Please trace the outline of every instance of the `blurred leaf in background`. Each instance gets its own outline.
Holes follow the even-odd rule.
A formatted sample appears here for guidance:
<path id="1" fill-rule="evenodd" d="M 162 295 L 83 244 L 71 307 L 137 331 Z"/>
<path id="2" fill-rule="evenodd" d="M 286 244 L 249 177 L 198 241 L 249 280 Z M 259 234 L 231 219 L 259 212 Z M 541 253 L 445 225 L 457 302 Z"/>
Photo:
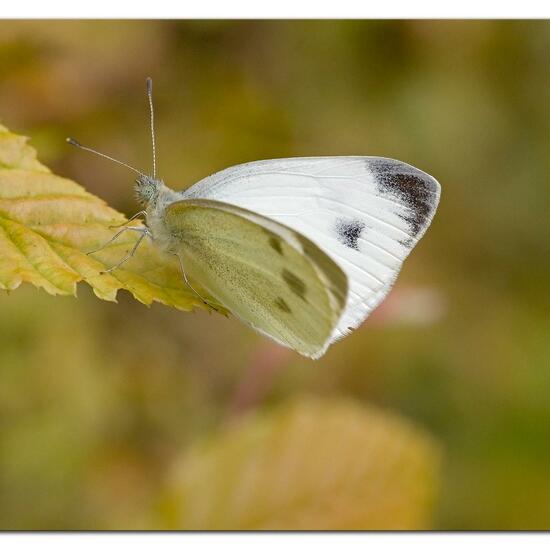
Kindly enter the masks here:
<path id="1" fill-rule="evenodd" d="M 436 492 L 440 451 L 431 438 L 407 422 L 379 410 L 343 400 L 314 400 L 304 397 L 268 413 L 243 419 L 207 441 L 193 448 L 179 461 L 164 504 L 165 514 L 164 528 L 195 530 L 388 530 L 430 528 Z"/>

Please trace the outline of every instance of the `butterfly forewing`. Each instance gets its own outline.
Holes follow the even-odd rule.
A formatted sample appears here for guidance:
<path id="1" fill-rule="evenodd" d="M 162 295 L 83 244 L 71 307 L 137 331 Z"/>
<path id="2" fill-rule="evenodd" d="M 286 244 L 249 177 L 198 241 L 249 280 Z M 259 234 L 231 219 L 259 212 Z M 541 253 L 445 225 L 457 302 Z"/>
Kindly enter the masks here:
<path id="1" fill-rule="evenodd" d="M 259 331 L 307 356 L 316 357 L 325 350 L 345 306 L 347 294 L 347 279 L 342 270 L 313 242 L 283 225 L 252 212 L 216 201 L 206 200 L 183 200 L 171 204 L 166 208 L 165 225 L 171 237 L 172 251 L 181 256 L 187 272 L 234 314 Z"/>

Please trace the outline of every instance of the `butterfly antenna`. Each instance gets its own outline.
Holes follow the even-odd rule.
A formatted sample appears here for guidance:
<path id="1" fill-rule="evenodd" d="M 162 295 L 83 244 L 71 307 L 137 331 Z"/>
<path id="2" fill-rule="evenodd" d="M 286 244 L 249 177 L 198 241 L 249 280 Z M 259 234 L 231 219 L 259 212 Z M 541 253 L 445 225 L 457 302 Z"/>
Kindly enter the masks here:
<path id="1" fill-rule="evenodd" d="M 153 83 L 152 78 L 148 77 L 146 81 L 148 102 L 149 103 L 150 119 L 150 127 L 151 135 L 152 151 L 153 173 L 153 179 L 156 179 L 156 145 L 154 123 L 154 112 L 152 95 L 152 91 Z"/>
<path id="2" fill-rule="evenodd" d="M 80 149 L 90 152 L 114 162 L 127 168 L 142 176 L 146 176 L 142 172 L 133 167 L 128 164 L 114 158 L 91 148 L 83 145 L 73 138 L 67 138 L 66 141 L 70 144 Z"/>

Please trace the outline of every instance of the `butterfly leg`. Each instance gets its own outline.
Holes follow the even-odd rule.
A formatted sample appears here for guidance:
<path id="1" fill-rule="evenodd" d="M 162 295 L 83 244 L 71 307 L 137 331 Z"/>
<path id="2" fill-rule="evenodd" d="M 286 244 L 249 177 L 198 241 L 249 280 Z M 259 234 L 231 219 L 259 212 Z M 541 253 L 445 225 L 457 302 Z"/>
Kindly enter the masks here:
<path id="1" fill-rule="evenodd" d="M 200 295 L 193 287 L 190 283 L 187 277 L 184 267 L 183 262 L 179 254 L 173 254 L 178 258 L 183 278 L 185 283 L 197 296 L 205 305 L 207 305 L 216 311 L 220 311 L 215 306 Z"/>
<path id="2" fill-rule="evenodd" d="M 143 217 L 147 218 L 147 212 L 144 210 L 138 212 L 132 216 L 126 221 L 120 224 L 112 225 L 108 227 L 111 228 L 116 228 L 126 226 L 126 225 L 140 216 L 145 216 Z"/>
<path id="3" fill-rule="evenodd" d="M 117 239 L 121 235 L 126 231 L 134 231 L 142 233 L 144 232 L 148 232 L 147 228 L 137 227 L 125 227 L 119 231 L 110 239 L 100 247 L 86 253 L 88 255 L 90 255 L 104 249 L 106 247 Z"/>
<path id="4" fill-rule="evenodd" d="M 110 268 L 101 273 L 109 273 L 115 270 L 131 258 L 133 257 L 139 246 L 145 237 L 151 234 L 147 228 L 139 228 L 141 234 L 128 255 L 126 256 L 119 262 Z M 125 228 L 128 229 L 133 229 L 131 228 Z M 133 228 L 137 230 L 138 228 Z"/>

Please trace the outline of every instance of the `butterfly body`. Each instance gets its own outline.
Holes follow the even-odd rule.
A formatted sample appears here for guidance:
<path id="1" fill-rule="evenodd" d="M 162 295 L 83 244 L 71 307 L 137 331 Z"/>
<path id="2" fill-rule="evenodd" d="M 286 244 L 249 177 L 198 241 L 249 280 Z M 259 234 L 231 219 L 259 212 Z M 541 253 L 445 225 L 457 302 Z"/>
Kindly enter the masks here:
<path id="1" fill-rule="evenodd" d="M 170 235 L 163 222 L 164 214 L 167 205 L 176 201 L 180 198 L 178 193 L 166 186 L 162 180 L 146 175 L 141 175 L 135 181 L 134 191 L 137 202 L 145 208 L 146 216 L 146 224 L 153 240 L 158 246 L 164 250 L 169 251 L 170 247 Z"/>

